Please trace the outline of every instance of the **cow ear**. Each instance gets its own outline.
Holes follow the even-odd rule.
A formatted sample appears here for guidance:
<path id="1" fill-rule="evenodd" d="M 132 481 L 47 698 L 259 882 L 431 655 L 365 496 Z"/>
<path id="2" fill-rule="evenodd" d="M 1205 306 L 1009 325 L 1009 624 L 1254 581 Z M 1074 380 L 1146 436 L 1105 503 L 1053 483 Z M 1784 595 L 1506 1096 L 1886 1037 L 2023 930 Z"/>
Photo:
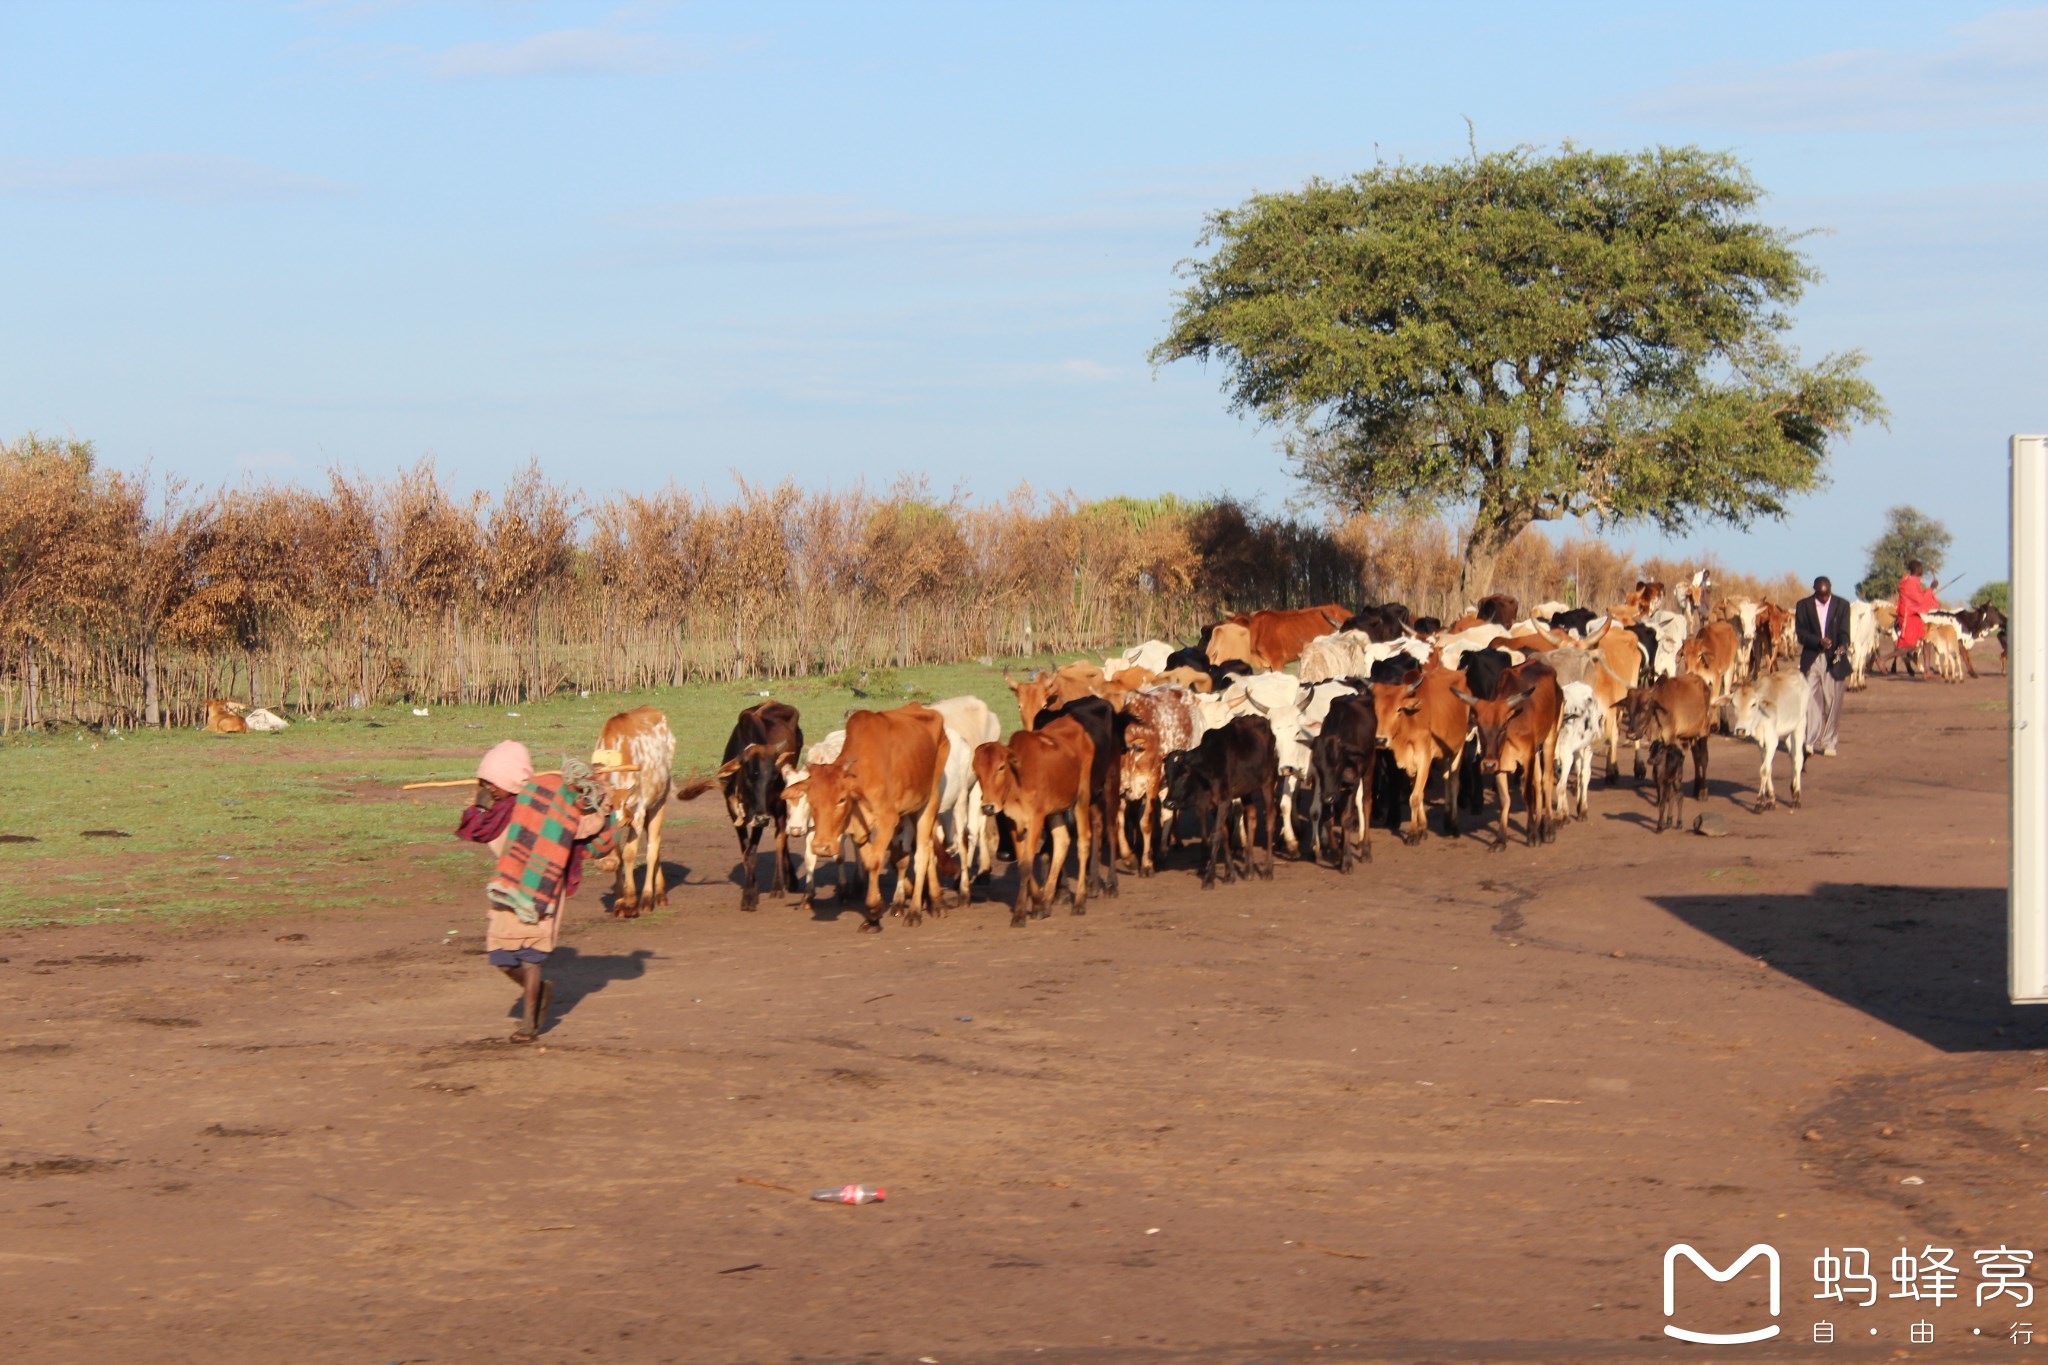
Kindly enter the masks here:
<path id="1" fill-rule="evenodd" d="M 1021 783 L 1021 767 L 1019 758 L 1016 752 L 1012 751 L 1005 754 L 1005 766 L 1011 775 L 1013 779 Z"/>
<path id="2" fill-rule="evenodd" d="M 799 770 L 799 762 L 794 754 L 784 750 L 776 756 L 776 766 L 786 775 Z"/>
<path id="3" fill-rule="evenodd" d="M 806 798 L 810 784 L 809 779 L 805 778 L 785 785 L 782 795 L 785 802 Z"/>
<path id="4" fill-rule="evenodd" d="M 715 775 L 720 779 L 730 778 L 738 772 L 742 762 L 741 758 L 736 758 L 723 763 Z"/>
<path id="5" fill-rule="evenodd" d="M 842 774 L 849 775 L 854 774 L 858 761 L 857 757 L 856 759 L 847 759 L 838 765 Z"/>

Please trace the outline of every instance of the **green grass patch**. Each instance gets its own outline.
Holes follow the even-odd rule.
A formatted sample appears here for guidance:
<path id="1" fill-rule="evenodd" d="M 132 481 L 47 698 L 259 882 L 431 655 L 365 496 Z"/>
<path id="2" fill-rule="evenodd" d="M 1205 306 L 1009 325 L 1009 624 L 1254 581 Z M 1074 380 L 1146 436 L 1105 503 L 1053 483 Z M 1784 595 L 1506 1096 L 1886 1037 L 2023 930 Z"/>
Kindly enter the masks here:
<path id="1" fill-rule="evenodd" d="M 971 693 L 989 702 L 1008 729 L 1017 714 L 1002 671 L 1021 676 L 1044 659 L 874 671 L 857 697 L 858 676 L 691 685 L 623 695 L 564 696 L 531 705 L 435 707 L 423 718 L 405 707 L 379 707 L 297 722 L 280 735 L 217 736 L 192 730 L 23 734 L 0 741 L 0 835 L 32 835 L 37 842 L 0 842 L 0 927 L 145 919 L 161 922 L 285 912 L 401 894 L 420 872 L 481 878 L 476 851 L 452 841 L 453 802 L 400 799 L 403 782 L 472 777 L 481 752 L 508 737 L 527 744 L 541 769 L 590 754 L 605 718 L 643 703 L 663 709 L 677 737 L 677 772 L 704 772 L 716 765 L 737 712 L 769 694 L 800 709 L 807 741 L 824 737 L 850 711 Z M 93 830 L 116 830 L 128 837 L 87 837 Z"/>

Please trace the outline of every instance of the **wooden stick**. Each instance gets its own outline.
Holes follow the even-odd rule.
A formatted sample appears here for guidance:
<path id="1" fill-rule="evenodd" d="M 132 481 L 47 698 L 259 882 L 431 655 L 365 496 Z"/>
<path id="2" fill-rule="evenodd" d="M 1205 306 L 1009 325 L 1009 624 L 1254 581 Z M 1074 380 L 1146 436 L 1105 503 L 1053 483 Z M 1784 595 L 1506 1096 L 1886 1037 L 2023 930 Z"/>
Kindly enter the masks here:
<path id="1" fill-rule="evenodd" d="M 401 790 L 466 787 L 474 785 L 479 779 L 473 778 L 413 782 L 402 785 Z M 593 769 L 596 776 L 608 776 L 616 774 L 635 773 L 641 770 L 638 765 L 621 765 L 623 766 Z M 547 770 L 534 773 L 535 777 L 559 775 L 561 770 Z"/>

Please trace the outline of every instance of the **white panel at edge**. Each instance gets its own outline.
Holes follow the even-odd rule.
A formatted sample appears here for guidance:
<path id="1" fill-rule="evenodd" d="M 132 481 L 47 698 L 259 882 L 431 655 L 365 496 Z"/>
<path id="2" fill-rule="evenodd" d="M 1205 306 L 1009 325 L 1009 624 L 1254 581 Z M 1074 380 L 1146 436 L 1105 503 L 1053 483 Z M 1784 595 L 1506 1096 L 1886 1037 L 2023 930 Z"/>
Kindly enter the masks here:
<path id="1" fill-rule="evenodd" d="M 2048 523 L 2048 436 L 2013 436 L 2011 443 L 2011 609 L 2008 633 L 2011 665 L 2011 869 L 2009 899 L 2009 995 L 2015 1003 L 2048 1002 L 2048 628 Z"/>

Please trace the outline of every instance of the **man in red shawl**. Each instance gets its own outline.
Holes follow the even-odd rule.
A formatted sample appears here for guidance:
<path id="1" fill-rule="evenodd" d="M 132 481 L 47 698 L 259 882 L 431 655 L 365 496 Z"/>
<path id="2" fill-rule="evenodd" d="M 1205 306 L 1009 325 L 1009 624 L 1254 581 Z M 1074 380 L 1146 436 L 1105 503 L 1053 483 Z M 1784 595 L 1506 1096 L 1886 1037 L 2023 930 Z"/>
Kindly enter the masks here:
<path id="1" fill-rule="evenodd" d="M 1923 584 L 1921 578 L 1924 568 L 1921 561 L 1915 559 L 1908 562 L 1907 571 L 1900 581 L 1896 602 L 1898 629 L 1897 647 L 1901 653 L 1917 650 L 1925 636 L 1925 614 L 1939 609 L 1940 603 L 1934 591 L 1938 586 L 1938 578 Z"/>

